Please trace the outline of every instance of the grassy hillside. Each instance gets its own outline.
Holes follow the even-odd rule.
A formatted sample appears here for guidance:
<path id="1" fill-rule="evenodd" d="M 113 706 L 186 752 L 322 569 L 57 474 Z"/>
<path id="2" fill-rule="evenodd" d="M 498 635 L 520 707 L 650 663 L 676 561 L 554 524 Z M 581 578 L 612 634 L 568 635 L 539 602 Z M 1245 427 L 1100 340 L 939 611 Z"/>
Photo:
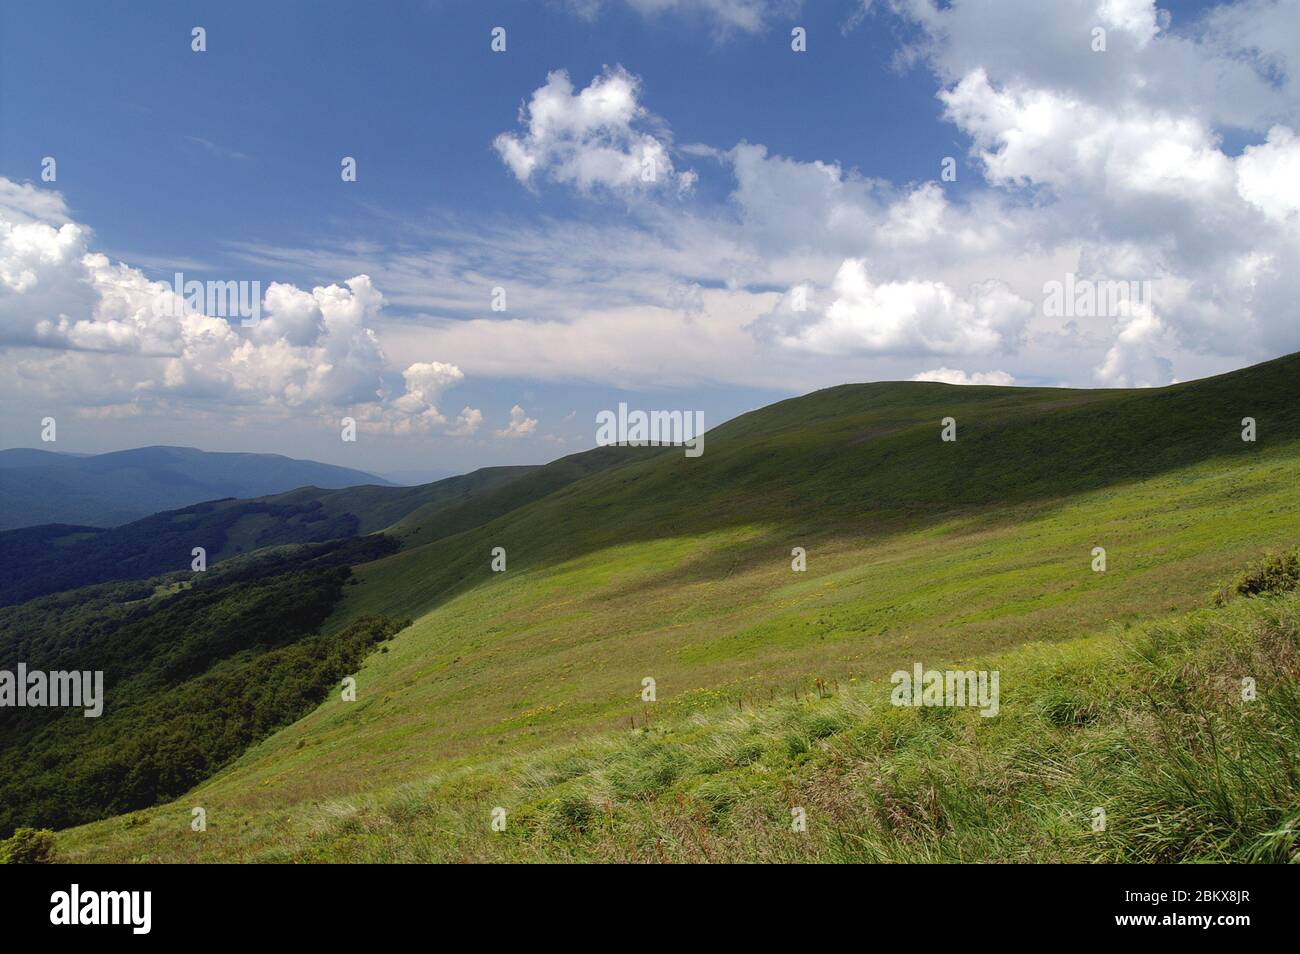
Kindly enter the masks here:
<path id="1" fill-rule="evenodd" d="M 869 539 L 878 546 L 897 536 L 914 541 L 919 530 L 975 524 L 1002 525 L 1050 513 L 1066 501 L 1206 463 L 1196 475 L 1213 475 L 1269 461 L 1291 461 L 1300 435 L 1300 403 L 1292 383 L 1300 372 L 1300 360 L 1293 356 L 1230 375 L 1153 391 L 1079 391 L 897 383 L 833 388 L 748 414 L 709 433 L 704 457 L 686 460 L 679 449 L 640 448 L 638 459 L 604 470 L 452 539 L 435 527 L 431 549 L 421 549 L 425 534 L 407 535 L 404 553 L 362 574 L 374 584 L 352 594 L 357 605 L 411 614 L 424 612 L 471 586 L 501 584 L 487 576 L 487 555 L 495 545 L 507 548 L 512 572 L 541 566 L 553 570 L 566 561 L 646 545 L 645 556 L 708 537 L 700 550 L 720 549 L 719 566 L 696 560 L 698 575 L 726 578 L 746 566 L 765 565 L 794 546 Z M 1256 416 L 1265 435 L 1255 444 L 1240 440 L 1240 419 Z M 939 441 L 940 417 L 956 418 L 959 438 L 954 444 Z M 1156 485 L 1153 494 L 1178 493 L 1188 477 Z"/>
<path id="2" fill-rule="evenodd" d="M 230 525 L 219 559 L 283 542 L 297 542 L 292 524 L 259 511 L 259 505 L 269 508 L 306 508 L 333 527 L 348 526 L 348 534 L 370 534 L 388 528 L 413 512 L 433 514 L 466 506 L 501 487 L 512 484 L 537 468 L 529 466 L 483 468 L 470 474 L 448 478 L 431 484 L 406 488 L 364 486 L 333 490 L 305 487 L 281 494 L 242 503 L 249 511 Z"/>
<path id="3" fill-rule="evenodd" d="M 430 484 L 398 488 L 363 486 L 334 490 L 306 487 L 262 499 L 270 503 L 318 502 L 323 512 L 332 518 L 351 513 L 358 519 L 358 533 L 371 533 L 388 527 L 414 511 L 458 505 L 536 470 L 534 466 L 484 467 L 469 474 L 451 477 Z"/>
<path id="4" fill-rule="evenodd" d="M 756 719 L 782 719 L 776 699 L 802 688 L 869 683 L 898 668 L 999 655 L 1016 672 L 1018 646 L 1039 645 L 1023 659 L 1057 658 L 1104 673 L 1111 656 L 1087 657 L 1088 636 L 1202 606 L 1215 584 L 1261 550 L 1300 539 L 1300 399 L 1300 360 L 1294 356 L 1230 375 L 1148 392 L 975 388 L 909 383 L 838 387 L 751 413 L 710 432 L 698 460 L 669 447 L 624 451 L 618 462 L 544 494 L 526 490 L 533 473 L 483 498 L 462 517 L 398 521 L 403 551 L 359 568 L 327 627 L 337 631 L 359 616 L 412 617 L 415 623 L 360 669 L 358 702 L 334 699 L 256 747 L 174 807 L 68 835 L 65 844 L 88 857 L 357 856 L 474 856 L 474 841 L 456 848 L 452 814 L 472 824 L 484 802 L 516 806 L 520 764 L 583 740 L 600 751 L 626 732 L 689 725 L 727 705 L 762 708 Z M 431 823 L 408 843 L 399 829 L 379 832 L 377 846 L 345 820 L 390 798 Z M 638 858 L 672 837 L 670 822 L 651 812 L 645 828 L 597 851 Z M 646 750 L 647 793 L 671 808 L 679 758 Z M 194 842 L 179 812 L 192 802 L 234 829 Z M 957 418 L 957 443 L 940 441 L 940 418 Z M 508 571 L 491 573 L 489 551 L 507 549 Z M 1258 442 L 1241 441 L 1241 418 L 1258 421 Z M 807 572 L 791 571 L 791 548 L 807 549 Z M 1092 548 L 1106 547 L 1107 572 L 1092 572 Z M 657 702 L 639 698 L 646 676 L 657 680 Z M 1005 714 L 984 731 L 1018 733 Z M 398 793 L 410 790 L 433 804 L 415 808 Z M 623 806 L 637 800 L 634 780 L 620 790 Z"/>
<path id="5" fill-rule="evenodd" d="M 487 524 L 589 476 L 646 458 L 657 452 L 646 449 L 619 447 L 604 447 L 566 457 L 537 468 L 529 468 L 526 476 L 488 488 L 484 492 L 466 495 L 455 501 L 444 499 L 433 500 L 405 514 L 384 529 L 401 540 L 406 549 L 434 542 Z"/>
<path id="6" fill-rule="evenodd" d="M 891 685 L 882 681 L 829 684 L 794 693 L 730 704 L 526 756 L 510 755 L 463 765 L 444 765 L 405 785 L 268 809 L 263 799 L 234 797 L 207 786 L 172 806 L 69 831 L 57 840 L 66 861 L 462 862 L 466 861 L 809 862 L 1283 862 L 1300 860 L 1300 782 L 1293 759 L 1300 742 L 1300 596 L 1294 593 L 1252 599 L 1055 644 L 1036 643 L 967 665 L 1000 671 L 1002 691 L 999 717 L 985 720 L 973 709 L 895 707 L 889 703 Z M 211 827 L 199 836 L 187 829 L 190 805 L 207 805 Z M 505 831 L 492 831 L 490 820 L 498 809 L 506 810 Z M 1240 687 L 1247 676 L 1255 681 L 1253 699 L 1245 700 Z M 806 830 L 794 831 L 794 811 L 803 812 Z"/>

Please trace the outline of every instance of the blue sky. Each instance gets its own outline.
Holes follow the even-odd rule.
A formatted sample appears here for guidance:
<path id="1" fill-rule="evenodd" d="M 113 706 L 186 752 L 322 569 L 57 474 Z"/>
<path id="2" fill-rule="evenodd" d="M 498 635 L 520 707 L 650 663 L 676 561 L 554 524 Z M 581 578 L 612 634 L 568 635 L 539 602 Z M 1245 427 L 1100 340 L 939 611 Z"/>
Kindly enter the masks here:
<path id="1" fill-rule="evenodd" d="M 416 216 L 438 209 L 527 214 L 567 212 L 566 196 L 532 197 L 513 187 L 492 154 L 492 138 L 512 124 L 521 101 L 557 67 L 584 83 L 607 65 L 620 64 L 645 80 L 644 106 L 671 121 L 676 140 L 728 146 L 747 138 L 798 160 L 837 158 L 869 175 L 904 181 L 934 176 L 932 155 L 954 153 L 962 138 L 941 120 L 932 82 L 890 69 L 897 42 L 916 31 L 903 22 L 879 23 L 843 35 L 840 29 L 855 3 L 811 5 L 762 33 L 724 32 L 705 15 L 643 15 L 614 3 L 589 20 L 557 2 L 376 4 L 328 3 L 200 4 L 201 14 L 184 4 L 85 4 L 71 18 L 57 5 L 17 4 L 6 15 L 6 42 L 3 163 L 16 174 L 32 154 L 61 156 L 65 186 L 85 189 L 74 205 L 114 248 L 166 257 L 178 239 L 194 255 L 217 259 L 224 239 L 211 226 L 223 221 L 245 233 L 283 235 L 288 220 L 306 236 L 353 221 L 349 201 Z M 356 155 L 365 166 L 356 189 L 340 193 L 335 156 Z M 791 56 L 787 23 L 810 30 L 814 56 Z M 41 76 L 53 58 L 74 67 L 40 82 L 40 96 L 25 95 L 26 77 Z M 189 33 L 198 20 L 208 29 L 206 55 L 191 53 Z M 508 30 L 506 54 L 489 51 L 489 30 L 500 24 Z M 322 210 L 322 193 L 339 192 L 338 207 Z M 729 184 L 715 181 L 710 195 L 723 199 Z"/>
<path id="2" fill-rule="evenodd" d="M 154 442 L 282 452 L 381 470 L 540 461 L 592 446 L 595 412 L 618 404 L 703 410 L 709 425 L 785 396 L 850 380 L 914 378 L 1080 386 L 1153 386 L 1251 363 L 1300 345 L 1275 303 L 1294 301 L 1294 153 L 1295 2 L 1156 5 L 1145 0 L 968 3 L 726 0 L 525 3 L 6 4 L 0 24 L 0 172 L 9 188 L 11 274 L 33 276 L 0 289 L 4 356 L 18 419 L 3 444 L 32 445 L 43 413 L 62 414 L 62 449 L 87 452 Z M 124 285 L 170 280 L 177 269 L 190 279 L 290 284 L 333 344 L 276 315 L 243 352 L 237 336 L 213 346 L 200 328 L 152 327 Z M 1066 275 L 1154 283 L 1156 300 L 1126 314 L 1043 315 L 1043 283 Z M 650 143 L 663 152 L 662 175 L 652 187 L 607 173 L 574 179 L 603 147 L 635 157 Z M 583 91 L 626 97 L 627 110 L 584 127 Z M 362 274 L 371 286 L 321 306 L 309 296 Z M 529 139 L 537 91 L 549 91 L 556 124 Z M 359 413 L 364 447 L 341 447 L 334 420 Z M 500 137 L 514 138 L 536 165 L 525 179 L 509 163 Z M 341 157 L 357 158 L 357 182 L 340 181 Z M 791 51 L 791 27 L 807 30 L 808 52 Z M 507 29 L 507 51 L 490 51 L 492 27 Z M 957 182 L 940 180 L 943 157 L 957 160 Z M 41 181 L 44 156 L 57 158 L 57 181 Z M 488 307 L 493 287 L 508 293 L 504 314 Z M 205 27 L 207 51 L 191 51 L 193 26 Z M 793 308 L 792 289 L 807 289 L 811 311 Z M 1107 50 L 1088 49 L 1097 26 L 1107 30 Z"/>

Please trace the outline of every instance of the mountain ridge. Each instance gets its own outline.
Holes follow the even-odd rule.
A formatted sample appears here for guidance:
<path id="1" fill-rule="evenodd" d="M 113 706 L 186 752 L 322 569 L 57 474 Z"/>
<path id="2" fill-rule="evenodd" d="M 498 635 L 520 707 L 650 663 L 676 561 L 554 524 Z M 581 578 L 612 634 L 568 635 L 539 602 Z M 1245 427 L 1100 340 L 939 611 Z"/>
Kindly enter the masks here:
<path id="1" fill-rule="evenodd" d="M 32 448 L 0 449 L 0 530 L 56 523 L 112 527 L 162 511 L 228 497 L 253 498 L 313 484 L 328 488 L 365 485 L 392 486 L 387 480 L 364 471 L 274 454 L 211 452 L 189 447 L 153 445 L 92 455 L 72 455 Z"/>

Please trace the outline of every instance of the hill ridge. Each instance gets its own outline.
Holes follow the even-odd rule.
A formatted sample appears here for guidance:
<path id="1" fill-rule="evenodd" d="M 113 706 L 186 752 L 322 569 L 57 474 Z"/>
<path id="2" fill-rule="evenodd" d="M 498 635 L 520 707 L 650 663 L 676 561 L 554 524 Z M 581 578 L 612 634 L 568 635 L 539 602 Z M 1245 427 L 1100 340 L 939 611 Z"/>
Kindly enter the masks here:
<path id="1" fill-rule="evenodd" d="M 333 487 L 368 485 L 391 486 L 388 481 L 364 471 L 276 454 L 207 451 L 169 445 L 149 446 L 89 455 L 72 455 L 32 448 L 0 449 L 0 530 L 51 523 L 71 523 L 100 526 L 119 525 L 154 513 L 225 497 L 257 497 L 310 483 Z"/>

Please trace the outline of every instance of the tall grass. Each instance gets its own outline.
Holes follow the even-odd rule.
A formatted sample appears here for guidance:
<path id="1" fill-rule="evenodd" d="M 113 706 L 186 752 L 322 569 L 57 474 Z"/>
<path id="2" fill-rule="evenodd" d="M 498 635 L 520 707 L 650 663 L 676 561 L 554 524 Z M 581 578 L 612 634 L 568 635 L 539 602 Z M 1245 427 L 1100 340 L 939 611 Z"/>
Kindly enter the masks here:
<path id="1" fill-rule="evenodd" d="M 1252 598 L 1147 625 L 1054 645 L 1034 644 L 974 665 L 1001 670 L 1001 712 L 988 720 L 974 710 L 893 707 L 884 681 L 815 689 L 793 697 L 739 709 L 734 705 L 519 758 L 447 771 L 426 781 L 352 800 L 328 802 L 270 825 L 257 815 L 234 826 L 246 860 L 311 861 L 970 862 L 1087 862 L 1292 861 L 1300 850 L 1300 783 L 1294 754 L 1300 750 L 1300 595 L 1292 592 Z M 177 857 L 177 847 L 142 855 L 140 838 L 116 846 L 116 831 L 102 827 L 61 836 L 68 856 L 101 860 Z M 206 851 L 230 857 L 220 833 L 207 847 L 178 849 L 181 856 L 202 860 Z M 508 812 L 505 832 L 490 830 L 495 806 Z M 791 810 L 803 808 L 808 830 L 793 831 Z M 1105 827 L 1096 831 L 1097 808 L 1105 811 Z"/>

